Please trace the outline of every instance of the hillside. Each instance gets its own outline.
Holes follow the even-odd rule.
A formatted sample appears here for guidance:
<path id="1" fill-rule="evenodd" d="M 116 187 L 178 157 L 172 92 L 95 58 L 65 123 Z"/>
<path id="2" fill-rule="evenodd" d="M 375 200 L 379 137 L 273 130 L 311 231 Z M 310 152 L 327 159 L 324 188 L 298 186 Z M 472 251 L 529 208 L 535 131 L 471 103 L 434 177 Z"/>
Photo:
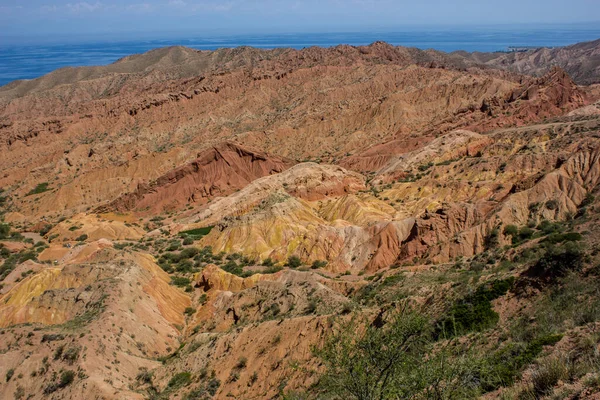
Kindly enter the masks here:
<path id="1" fill-rule="evenodd" d="M 513 54 L 448 54 L 395 47 L 379 42 L 368 46 L 266 51 L 244 48 L 203 52 L 176 47 L 124 58 L 111 66 L 60 70 L 31 82 L 17 82 L 0 89 L 0 388 L 0 398 L 61 399 L 264 399 L 379 398 L 596 399 L 600 394 L 600 312 L 600 232 L 600 91 L 592 84 L 596 43 Z"/>

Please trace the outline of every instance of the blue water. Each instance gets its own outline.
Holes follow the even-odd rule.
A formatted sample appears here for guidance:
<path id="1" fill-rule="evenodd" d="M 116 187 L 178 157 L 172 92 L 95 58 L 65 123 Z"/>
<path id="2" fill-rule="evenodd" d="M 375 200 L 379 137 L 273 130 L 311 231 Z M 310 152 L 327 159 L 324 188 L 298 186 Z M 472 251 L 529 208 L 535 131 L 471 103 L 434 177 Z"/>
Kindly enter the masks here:
<path id="1" fill-rule="evenodd" d="M 380 40 L 396 45 L 426 49 L 434 49 L 448 52 L 458 50 L 490 52 L 507 50 L 511 46 L 562 46 L 600 38 L 600 25 L 596 27 L 549 27 L 532 29 L 522 28 L 501 29 L 445 30 L 414 30 L 399 32 L 380 32 L 346 33 L 265 35 L 253 35 L 210 37 L 192 37 L 176 39 L 160 40 L 122 41 L 33 45 L 0 45 L 0 86 L 18 79 L 32 79 L 43 75 L 61 67 L 74 66 L 107 65 L 127 55 L 145 52 L 154 48 L 175 45 L 182 45 L 197 49 L 212 50 L 225 47 L 250 46 L 261 48 L 291 47 L 297 49 L 313 46 L 329 47 L 340 44 L 365 45 Z"/>

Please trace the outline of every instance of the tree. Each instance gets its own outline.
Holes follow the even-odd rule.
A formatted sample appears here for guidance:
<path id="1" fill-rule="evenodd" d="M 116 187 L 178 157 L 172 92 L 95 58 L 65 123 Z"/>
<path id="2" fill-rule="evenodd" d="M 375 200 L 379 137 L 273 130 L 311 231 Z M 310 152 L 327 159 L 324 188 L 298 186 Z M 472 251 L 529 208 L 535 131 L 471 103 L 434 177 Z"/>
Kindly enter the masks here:
<path id="1" fill-rule="evenodd" d="M 467 398 L 473 397 L 477 390 L 477 380 L 471 375 L 472 363 L 468 351 L 460 351 L 449 346 L 436 345 L 432 339 L 431 326 L 427 318 L 412 311 L 391 312 L 383 326 L 368 322 L 356 315 L 349 321 L 339 323 L 338 328 L 315 353 L 324 361 L 326 369 L 319 382 L 318 389 L 327 397 L 363 400 L 404 399 L 419 398 L 430 399 Z"/>
<path id="2" fill-rule="evenodd" d="M 287 265 L 291 268 L 297 268 L 301 266 L 302 264 L 302 262 L 300 258 L 296 256 L 293 255 L 288 258 Z"/>

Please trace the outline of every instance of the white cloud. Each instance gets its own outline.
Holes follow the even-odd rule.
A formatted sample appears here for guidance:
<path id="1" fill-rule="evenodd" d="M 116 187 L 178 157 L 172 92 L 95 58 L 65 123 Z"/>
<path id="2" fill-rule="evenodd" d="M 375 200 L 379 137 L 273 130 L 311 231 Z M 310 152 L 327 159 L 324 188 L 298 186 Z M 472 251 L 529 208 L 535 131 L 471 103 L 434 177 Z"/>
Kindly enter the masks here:
<path id="1" fill-rule="evenodd" d="M 69 3 L 66 5 L 69 10 L 74 13 L 89 12 L 93 12 L 99 10 L 103 8 L 103 4 L 99 2 L 93 3 L 83 2 L 79 2 L 77 3 Z"/>
<path id="2" fill-rule="evenodd" d="M 153 4 L 147 3 L 136 3 L 138 4 L 133 4 L 129 5 L 126 9 L 130 11 L 143 13 L 147 12 L 151 12 L 154 11 L 155 7 Z"/>

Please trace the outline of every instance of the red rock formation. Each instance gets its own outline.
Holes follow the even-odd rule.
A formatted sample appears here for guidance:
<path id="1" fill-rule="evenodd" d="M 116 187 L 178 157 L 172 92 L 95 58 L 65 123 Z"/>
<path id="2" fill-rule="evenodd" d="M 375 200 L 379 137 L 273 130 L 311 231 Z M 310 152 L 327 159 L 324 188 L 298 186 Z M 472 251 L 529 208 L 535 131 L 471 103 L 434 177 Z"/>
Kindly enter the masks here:
<path id="1" fill-rule="evenodd" d="M 257 178 L 281 172 L 294 164 L 291 160 L 275 157 L 229 142 L 225 142 L 198 155 L 197 159 L 186 165 L 175 169 L 160 177 L 155 182 L 140 184 L 135 192 L 126 194 L 107 205 L 99 208 L 97 212 L 117 211 L 121 212 L 132 210 L 159 212 L 166 210 L 177 209 L 189 204 L 204 204 L 211 198 L 217 196 L 225 196 L 244 187 Z"/>

